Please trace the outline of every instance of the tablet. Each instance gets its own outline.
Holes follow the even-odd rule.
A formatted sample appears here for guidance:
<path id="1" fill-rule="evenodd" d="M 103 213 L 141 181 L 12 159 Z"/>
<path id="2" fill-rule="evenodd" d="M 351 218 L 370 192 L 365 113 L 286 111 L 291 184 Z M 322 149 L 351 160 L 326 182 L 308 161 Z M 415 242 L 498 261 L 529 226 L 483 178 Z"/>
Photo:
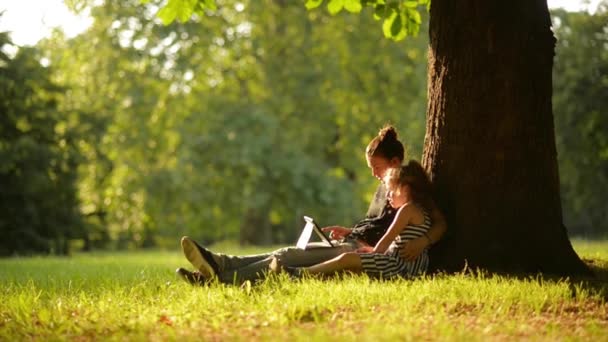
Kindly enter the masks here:
<path id="1" fill-rule="evenodd" d="M 313 231 L 318 235 L 322 242 L 326 243 L 330 247 L 334 247 L 334 246 L 329 238 L 321 229 L 316 223 L 313 218 L 307 216 L 303 216 L 306 223 L 298 240 L 296 246 L 297 248 L 305 250 L 310 240 Z"/>

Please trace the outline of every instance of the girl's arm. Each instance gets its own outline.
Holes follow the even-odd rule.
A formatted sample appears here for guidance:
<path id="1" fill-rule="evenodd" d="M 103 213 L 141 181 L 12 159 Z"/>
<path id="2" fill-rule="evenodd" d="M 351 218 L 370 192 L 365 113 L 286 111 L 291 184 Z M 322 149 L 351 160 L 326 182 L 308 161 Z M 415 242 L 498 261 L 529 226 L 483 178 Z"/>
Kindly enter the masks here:
<path id="1" fill-rule="evenodd" d="M 404 206 L 399 209 L 395 217 L 388 230 L 378 242 L 374 248 L 372 252 L 375 253 L 384 253 L 395 239 L 408 224 L 411 218 L 412 214 L 413 206 L 409 204 L 405 204 Z"/>
<path id="2" fill-rule="evenodd" d="M 408 261 L 414 261 L 423 251 L 426 248 L 440 240 L 447 229 L 447 225 L 444 217 L 440 210 L 435 205 L 430 213 L 432 225 L 427 233 L 427 235 L 416 238 L 407 242 L 400 250 L 400 256 Z"/>

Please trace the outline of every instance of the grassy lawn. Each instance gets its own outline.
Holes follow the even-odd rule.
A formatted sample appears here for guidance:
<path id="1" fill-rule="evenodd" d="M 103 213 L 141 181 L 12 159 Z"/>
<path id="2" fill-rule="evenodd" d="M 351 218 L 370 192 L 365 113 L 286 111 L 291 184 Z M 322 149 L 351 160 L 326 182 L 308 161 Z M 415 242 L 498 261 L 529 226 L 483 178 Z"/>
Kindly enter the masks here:
<path id="1" fill-rule="evenodd" d="M 574 240 L 575 249 L 599 273 L 599 279 L 589 283 L 533 277 L 522 278 L 482 275 L 443 275 L 413 280 L 375 281 L 362 276 L 346 276 L 341 279 L 323 281 L 312 279 L 294 282 L 282 277 L 251 287 L 238 287 L 215 284 L 208 287 L 193 287 L 176 279 L 173 272 L 176 267 L 189 265 L 179 252 L 153 252 L 81 254 L 68 258 L 22 258 L 0 259 L 0 341 L 41 340 L 154 340 L 338 340 L 436 340 L 497 341 L 528 340 L 552 341 L 559 340 L 608 341 L 608 241 L 594 242 Z"/>

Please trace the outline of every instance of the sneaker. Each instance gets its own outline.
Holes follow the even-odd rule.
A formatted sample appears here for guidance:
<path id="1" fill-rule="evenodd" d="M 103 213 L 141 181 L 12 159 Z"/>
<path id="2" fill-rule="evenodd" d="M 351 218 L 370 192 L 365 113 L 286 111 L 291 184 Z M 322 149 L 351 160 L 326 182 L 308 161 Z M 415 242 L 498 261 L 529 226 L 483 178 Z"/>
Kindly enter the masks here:
<path id="1" fill-rule="evenodd" d="M 192 285 L 203 285 L 207 283 L 207 279 L 198 271 L 191 272 L 185 269 L 180 267 L 175 271 L 177 275 L 178 276 L 183 280 L 191 284 Z"/>
<path id="2" fill-rule="evenodd" d="M 182 250 L 185 256 L 190 262 L 202 275 L 206 279 L 211 279 L 217 275 L 218 271 L 218 266 L 210 252 L 196 243 L 195 241 L 185 235 L 181 240 L 181 244 Z"/>

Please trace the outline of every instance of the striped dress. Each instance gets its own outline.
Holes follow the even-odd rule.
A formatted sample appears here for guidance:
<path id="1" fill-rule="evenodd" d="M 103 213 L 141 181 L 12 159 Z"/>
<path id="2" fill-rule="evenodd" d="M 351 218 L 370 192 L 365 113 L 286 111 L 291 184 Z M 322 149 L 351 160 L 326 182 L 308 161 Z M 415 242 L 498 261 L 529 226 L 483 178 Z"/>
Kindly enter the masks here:
<path id="1" fill-rule="evenodd" d="M 391 244 L 384 254 L 376 253 L 364 253 L 360 254 L 363 271 L 370 275 L 385 278 L 389 278 L 397 276 L 407 277 L 419 275 L 426 272 L 429 263 L 428 248 L 425 248 L 423 252 L 413 261 L 407 261 L 399 256 L 399 251 L 407 241 L 423 236 L 430 229 L 431 223 L 430 217 L 426 210 L 421 208 L 424 218 L 424 223 L 417 225 L 411 224 L 404 228 Z"/>

